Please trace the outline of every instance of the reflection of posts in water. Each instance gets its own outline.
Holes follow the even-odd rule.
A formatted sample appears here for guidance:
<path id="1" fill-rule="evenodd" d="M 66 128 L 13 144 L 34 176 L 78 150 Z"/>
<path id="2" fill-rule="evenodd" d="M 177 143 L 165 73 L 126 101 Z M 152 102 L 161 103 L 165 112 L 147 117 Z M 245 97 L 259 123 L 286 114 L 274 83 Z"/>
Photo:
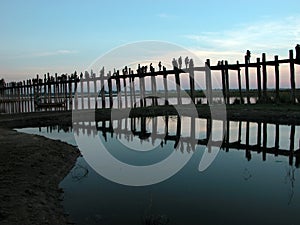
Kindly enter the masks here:
<path id="1" fill-rule="evenodd" d="M 279 131 L 279 124 L 276 124 L 275 127 L 275 156 L 278 156 L 279 144 L 279 134 L 280 136 Z"/>
<path id="2" fill-rule="evenodd" d="M 195 123 L 196 119 L 195 117 L 191 117 L 191 122 L 190 129 L 191 127 L 190 134 L 191 142 L 186 144 L 190 144 L 191 146 L 192 151 L 196 150 L 195 149 L 196 142 L 195 127 L 196 129 Z"/>
<path id="3" fill-rule="evenodd" d="M 155 140 L 157 136 L 157 117 L 153 117 L 152 120 L 152 145 L 154 145 Z"/>
<path id="4" fill-rule="evenodd" d="M 267 139 L 267 123 L 263 123 L 263 161 L 266 161 L 266 155 Z"/>
<path id="5" fill-rule="evenodd" d="M 248 120 L 246 123 L 246 157 L 249 162 L 251 159 L 251 153 L 249 143 L 249 138 L 250 134 L 249 129 L 250 131 L 250 125 Z"/>
<path id="6" fill-rule="evenodd" d="M 230 136 L 230 122 L 228 119 L 226 122 L 226 133 L 225 131 L 226 137 L 226 152 L 230 151 L 229 150 Z"/>
<path id="7" fill-rule="evenodd" d="M 258 122 L 257 125 L 258 125 L 257 132 L 257 145 L 260 149 L 261 145 L 261 122 Z"/>
<path id="8" fill-rule="evenodd" d="M 290 149 L 289 164 L 292 165 L 293 165 L 294 148 L 295 134 L 295 125 L 291 125 L 290 138 Z"/>
<path id="9" fill-rule="evenodd" d="M 241 143 L 242 127 L 242 121 L 239 121 L 238 130 L 238 143 Z"/>
<path id="10" fill-rule="evenodd" d="M 175 149 L 179 148 L 178 147 L 179 142 L 181 134 L 181 118 L 178 114 L 177 119 L 177 125 L 176 134 L 176 138 L 174 146 Z"/>

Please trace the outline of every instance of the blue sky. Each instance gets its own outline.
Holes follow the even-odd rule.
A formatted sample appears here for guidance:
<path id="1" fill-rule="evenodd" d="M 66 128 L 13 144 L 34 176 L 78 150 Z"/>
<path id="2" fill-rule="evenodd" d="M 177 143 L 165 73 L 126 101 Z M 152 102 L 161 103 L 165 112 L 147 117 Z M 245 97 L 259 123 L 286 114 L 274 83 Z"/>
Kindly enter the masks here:
<path id="1" fill-rule="evenodd" d="M 43 74 L 47 72 L 70 73 L 76 70 L 81 71 L 99 56 L 118 46 L 137 41 L 150 40 L 165 41 L 180 45 L 193 51 L 200 57 L 211 58 L 213 62 L 222 59 L 227 59 L 231 62 L 242 59 L 246 50 L 250 49 L 254 56 L 260 56 L 262 52 L 266 52 L 271 58 L 276 54 L 285 59 L 290 49 L 300 42 L 300 1 L 259 1 L 255 0 L 247 1 L 178 1 L 174 0 L 116 1 L 63 1 L 29 0 L 25 1 L 7 0 L 1 0 L 0 5 L 0 76 L 8 80 L 16 80 L 29 78 L 37 74 Z"/>

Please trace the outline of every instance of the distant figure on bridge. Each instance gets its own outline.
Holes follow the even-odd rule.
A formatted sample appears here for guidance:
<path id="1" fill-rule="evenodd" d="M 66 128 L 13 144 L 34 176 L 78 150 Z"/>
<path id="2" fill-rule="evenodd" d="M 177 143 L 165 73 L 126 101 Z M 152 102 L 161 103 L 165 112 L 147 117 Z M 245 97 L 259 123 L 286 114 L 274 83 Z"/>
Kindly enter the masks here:
<path id="1" fill-rule="evenodd" d="M 153 68 L 152 63 L 150 63 L 150 71 L 151 73 L 155 72 L 154 67 Z"/>
<path id="2" fill-rule="evenodd" d="M 141 72 L 141 68 L 139 63 L 138 66 L 137 73 L 140 74 Z"/>
<path id="3" fill-rule="evenodd" d="M 249 63 L 250 63 L 251 53 L 248 49 L 246 52 L 246 62 Z"/>
<path id="4" fill-rule="evenodd" d="M 193 68 L 194 66 L 194 64 L 193 59 L 190 59 L 189 62 L 189 68 Z"/>
<path id="5" fill-rule="evenodd" d="M 300 46 L 298 43 L 295 48 L 296 52 L 296 60 L 300 60 Z"/>
<path id="6" fill-rule="evenodd" d="M 160 71 L 161 71 L 162 65 L 160 60 L 158 64 L 159 70 Z"/>
<path id="7" fill-rule="evenodd" d="M 181 55 L 178 59 L 179 70 L 180 69 L 182 68 L 182 58 Z"/>
<path id="8" fill-rule="evenodd" d="M 189 60 L 188 56 L 186 56 L 185 61 L 186 70 L 188 67 Z"/>
<path id="9" fill-rule="evenodd" d="M 174 69 L 177 69 L 178 68 L 178 64 L 175 58 L 173 58 L 172 63 Z"/>

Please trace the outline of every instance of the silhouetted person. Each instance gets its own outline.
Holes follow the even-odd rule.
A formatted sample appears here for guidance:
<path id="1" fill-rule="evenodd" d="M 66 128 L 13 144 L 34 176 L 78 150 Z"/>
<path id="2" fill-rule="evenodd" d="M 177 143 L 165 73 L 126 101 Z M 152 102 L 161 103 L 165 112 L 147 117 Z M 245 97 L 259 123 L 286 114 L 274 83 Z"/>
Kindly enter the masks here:
<path id="1" fill-rule="evenodd" d="M 247 63 L 250 63 L 251 53 L 248 49 L 246 52 L 246 59 Z"/>
<path id="2" fill-rule="evenodd" d="M 194 65 L 193 59 L 190 59 L 189 64 L 190 69 L 191 68 L 195 66 Z"/>
<path id="3" fill-rule="evenodd" d="M 175 58 L 173 58 L 172 63 L 174 69 L 178 68 L 178 64 Z"/>
<path id="4" fill-rule="evenodd" d="M 189 60 L 188 56 L 186 56 L 185 61 L 186 70 L 188 67 Z"/>
<path id="5" fill-rule="evenodd" d="M 154 72 L 154 66 L 153 68 L 152 63 L 150 63 L 150 72 Z"/>
<path id="6" fill-rule="evenodd" d="M 183 68 L 182 67 L 182 57 L 180 56 L 178 60 L 179 69 Z"/>
<path id="7" fill-rule="evenodd" d="M 300 60 L 300 46 L 298 43 L 295 48 L 296 52 L 296 60 Z"/>
<path id="8" fill-rule="evenodd" d="M 141 68 L 139 63 L 138 66 L 137 72 L 138 74 L 141 73 Z"/>
<path id="9" fill-rule="evenodd" d="M 159 70 L 160 71 L 161 71 L 162 65 L 160 60 L 158 64 Z"/>

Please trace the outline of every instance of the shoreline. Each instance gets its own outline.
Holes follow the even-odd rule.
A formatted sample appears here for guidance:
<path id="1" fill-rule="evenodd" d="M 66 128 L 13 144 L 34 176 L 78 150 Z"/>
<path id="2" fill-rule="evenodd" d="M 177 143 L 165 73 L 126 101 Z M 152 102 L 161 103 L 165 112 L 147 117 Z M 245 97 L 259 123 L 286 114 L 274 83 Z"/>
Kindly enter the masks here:
<path id="1" fill-rule="evenodd" d="M 59 188 L 59 184 L 74 166 L 76 162 L 77 158 L 80 154 L 78 149 L 60 141 L 56 140 L 51 140 L 41 136 L 21 133 L 10 129 L 0 128 L 0 138 L 1 148 L 0 169 L 1 173 L 0 182 L 0 224 L 26 224 L 30 225 L 49 224 L 58 224 L 56 225 L 71 224 L 61 203 L 62 199 L 63 190 Z"/>

